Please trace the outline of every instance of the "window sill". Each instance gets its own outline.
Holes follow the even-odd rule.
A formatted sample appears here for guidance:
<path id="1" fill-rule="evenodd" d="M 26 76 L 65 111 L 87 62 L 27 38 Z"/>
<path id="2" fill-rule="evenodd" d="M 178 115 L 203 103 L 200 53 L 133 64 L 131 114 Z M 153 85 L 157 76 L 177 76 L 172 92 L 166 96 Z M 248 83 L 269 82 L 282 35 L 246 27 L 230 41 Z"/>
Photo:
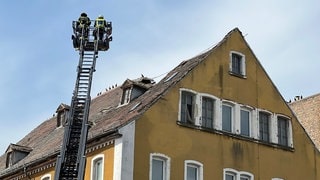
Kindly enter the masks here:
<path id="1" fill-rule="evenodd" d="M 259 140 L 260 139 L 254 139 L 254 138 L 236 134 L 230 132 L 214 129 L 204 127 L 195 125 L 193 124 L 176 121 L 177 125 L 188 128 L 199 130 L 206 132 L 215 134 L 228 136 L 234 138 L 242 140 L 249 141 L 263 145 L 288 151 L 294 152 L 294 148 L 293 147 L 285 146 L 278 144 L 273 143 Z"/>
<path id="2" fill-rule="evenodd" d="M 230 71 L 229 70 L 229 74 L 236 77 L 244 79 L 248 78 L 245 76 L 247 75 L 240 74 Z"/>

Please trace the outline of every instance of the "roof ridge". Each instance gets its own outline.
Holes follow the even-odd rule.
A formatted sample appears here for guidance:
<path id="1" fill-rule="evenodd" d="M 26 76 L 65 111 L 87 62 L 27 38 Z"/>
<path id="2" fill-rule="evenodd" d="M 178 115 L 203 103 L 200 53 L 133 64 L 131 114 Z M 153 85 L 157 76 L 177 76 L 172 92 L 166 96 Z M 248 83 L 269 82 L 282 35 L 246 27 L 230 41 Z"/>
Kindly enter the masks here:
<path id="1" fill-rule="evenodd" d="M 290 103 L 288 104 L 296 104 L 300 102 L 307 101 L 311 99 L 319 96 L 320 98 L 320 93 L 316 93 L 316 94 L 311 95 L 300 99 L 295 101 L 293 101 Z"/>

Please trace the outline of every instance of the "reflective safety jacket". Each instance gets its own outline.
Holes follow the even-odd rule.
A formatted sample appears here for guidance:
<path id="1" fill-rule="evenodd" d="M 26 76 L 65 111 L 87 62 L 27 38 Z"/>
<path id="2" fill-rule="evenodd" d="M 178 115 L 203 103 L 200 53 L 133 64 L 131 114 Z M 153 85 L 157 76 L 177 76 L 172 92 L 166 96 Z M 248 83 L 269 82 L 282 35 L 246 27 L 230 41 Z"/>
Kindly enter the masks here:
<path id="1" fill-rule="evenodd" d="M 107 23 L 106 24 L 106 20 L 102 18 L 97 18 L 95 21 L 94 27 L 95 26 L 97 28 L 105 28 Z"/>

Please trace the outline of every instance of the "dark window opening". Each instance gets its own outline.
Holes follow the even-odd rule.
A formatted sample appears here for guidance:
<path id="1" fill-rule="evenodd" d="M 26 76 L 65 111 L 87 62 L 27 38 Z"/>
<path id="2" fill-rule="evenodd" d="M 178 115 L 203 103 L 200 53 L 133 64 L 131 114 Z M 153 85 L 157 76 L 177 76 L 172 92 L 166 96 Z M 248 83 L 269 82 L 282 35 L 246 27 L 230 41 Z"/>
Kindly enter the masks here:
<path id="1" fill-rule="evenodd" d="M 214 109 L 214 100 L 210 98 L 203 97 L 202 100 L 202 126 L 208 128 L 213 128 Z"/>
<path id="2" fill-rule="evenodd" d="M 194 95 L 192 93 L 186 92 L 182 92 L 181 97 L 181 121 L 185 123 L 186 123 L 194 124 L 194 111 L 193 113 L 194 105 Z"/>
<path id="3" fill-rule="evenodd" d="M 232 53 L 232 73 L 240 75 L 244 75 L 242 73 L 242 56 L 238 54 Z"/>
<path id="4" fill-rule="evenodd" d="M 278 143 L 281 145 L 288 146 L 288 124 L 289 124 L 288 120 L 282 117 L 278 117 Z"/>
<path id="5" fill-rule="evenodd" d="M 260 140 L 267 142 L 269 142 L 269 138 L 270 134 L 269 133 L 269 119 L 270 115 L 268 113 L 260 112 L 259 113 L 259 128 Z"/>

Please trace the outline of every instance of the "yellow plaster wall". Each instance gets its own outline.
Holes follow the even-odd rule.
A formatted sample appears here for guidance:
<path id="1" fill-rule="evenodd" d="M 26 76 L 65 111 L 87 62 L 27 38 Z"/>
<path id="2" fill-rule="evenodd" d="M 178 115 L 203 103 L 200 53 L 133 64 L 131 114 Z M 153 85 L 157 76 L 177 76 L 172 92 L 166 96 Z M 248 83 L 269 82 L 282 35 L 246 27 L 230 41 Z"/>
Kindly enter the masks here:
<path id="1" fill-rule="evenodd" d="M 184 79 L 178 83 L 136 122 L 134 169 L 134 179 L 144 180 L 149 178 L 150 154 L 154 152 L 165 154 L 171 158 L 171 179 L 183 179 L 184 171 L 184 160 L 195 160 L 204 164 L 204 179 L 223 179 L 223 168 L 233 168 L 240 171 L 246 171 L 254 174 L 255 178 L 264 179 L 270 179 L 274 177 L 280 177 L 286 179 L 320 179 L 317 175 L 319 171 L 319 156 L 312 143 L 270 80 L 267 76 L 255 57 L 242 39 L 239 33 L 233 33 L 226 42 L 214 51 L 214 53 L 208 56 L 206 61 L 200 64 L 189 74 Z M 179 88 L 185 88 L 192 89 L 198 92 L 208 93 L 222 98 L 249 105 L 253 107 L 259 108 L 286 115 L 292 119 L 294 150 L 290 151 L 257 143 L 257 142 L 235 138 L 217 133 L 212 133 L 198 130 L 177 125 L 179 106 Z M 230 50 L 240 52 L 246 55 L 247 74 L 247 78 L 245 79 L 229 75 L 229 54 Z"/>
<path id="2" fill-rule="evenodd" d="M 103 154 L 104 156 L 104 180 L 111 180 L 113 179 L 114 163 L 114 144 L 113 144 L 95 151 L 94 151 L 91 153 L 87 154 L 87 158 L 85 172 L 85 180 L 90 180 L 91 178 L 91 171 L 92 159 L 96 157 L 98 155 Z"/>
<path id="3" fill-rule="evenodd" d="M 87 157 L 86 161 L 85 176 L 84 175 L 85 180 L 90 180 L 91 178 L 91 169 L 92 159 L 98 155 L 104 154 L 104 180 L 112 180 L 113 178 L 113 174 L 114 168 L 113 164 L 114 164 L 114 144 L 107 146 L 98 150 L 96 150 L 86 155 Z M 54 178 L 55 170 L 55 166 L 44 171 L 42 171 L 39 173 L 35 174 L 30 177 L 33 180 L 41 180 L 41 178 L 49 174 L 51 175 L 51 179 L 53 180 Z M 29 178 L 24 178 L 27 179 Z"/>

